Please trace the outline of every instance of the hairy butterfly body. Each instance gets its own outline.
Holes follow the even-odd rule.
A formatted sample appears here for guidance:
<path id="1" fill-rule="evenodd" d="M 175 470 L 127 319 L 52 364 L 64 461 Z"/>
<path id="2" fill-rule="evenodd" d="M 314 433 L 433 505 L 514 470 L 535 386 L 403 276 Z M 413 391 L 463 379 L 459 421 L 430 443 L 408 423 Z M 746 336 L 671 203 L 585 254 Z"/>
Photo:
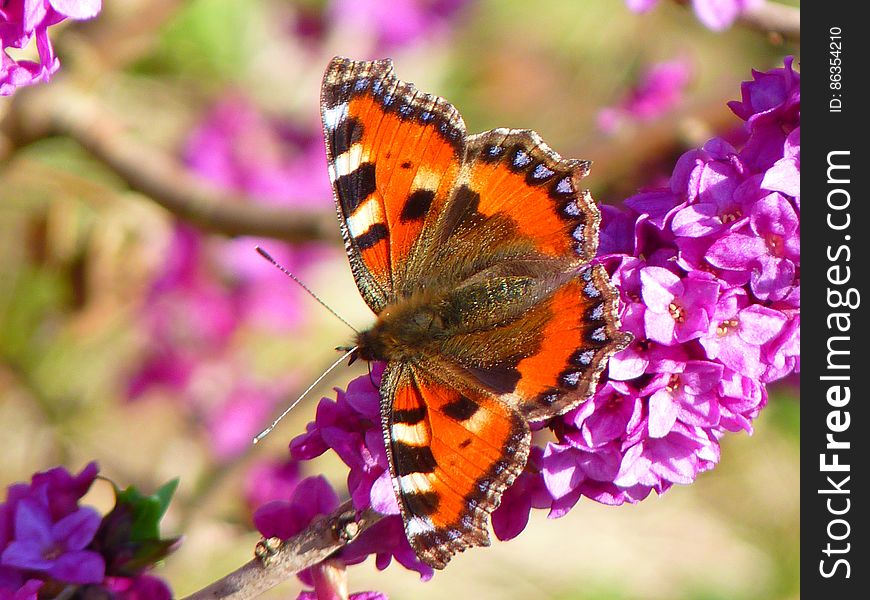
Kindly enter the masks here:
<path id="1" fill-rule="evenodd" d="M 419 91 L 394 76 L 391 61 L 358 62 L 335 57 L 324 75 L 321 104 L 329 167 L 343 238 L 358 289 L 378 318 L 372 328 L 357 335 L 357 357 L 387 362 L 380 390 L 382 424 L 392 480 L 408 539 L 422 561 L 442 569 L 455 553 L 472 546 L 489 545 L 488 516 L 498 505 L 502 494 L 524 468 L 529 450 L 529 422 L 550 418 L 570 410 L 592 394 L 609 357 L 627 344 L 630 337 L 618 330 L 617 295 L 603 267 L 588 265 L 598 247 L 599 210 L 579 184 L 590 163 L 563 159 L 530 130 L 499 129 L 468 136 L 461 115 L 442 98 Z"/>

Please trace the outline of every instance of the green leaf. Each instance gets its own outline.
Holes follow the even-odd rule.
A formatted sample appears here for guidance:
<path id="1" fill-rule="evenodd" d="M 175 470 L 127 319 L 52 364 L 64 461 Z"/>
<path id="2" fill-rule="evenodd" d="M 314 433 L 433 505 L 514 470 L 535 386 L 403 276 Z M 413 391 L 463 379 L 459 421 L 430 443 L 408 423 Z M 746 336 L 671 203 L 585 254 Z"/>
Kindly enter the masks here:
<path id="1" fill-rule="evenodd" d="M 133 485 L 124 490 L 115 487 L 116 497 L 116 507 L 125 506 L 129 508 L 132 518 L 130 534 L 130 541 L 139 542 L 159 540 L 159 523 L 166 511 L 179 482 L 177 478 L 163 485 L 152 495 L 146 496 L 139 492 Z"/>

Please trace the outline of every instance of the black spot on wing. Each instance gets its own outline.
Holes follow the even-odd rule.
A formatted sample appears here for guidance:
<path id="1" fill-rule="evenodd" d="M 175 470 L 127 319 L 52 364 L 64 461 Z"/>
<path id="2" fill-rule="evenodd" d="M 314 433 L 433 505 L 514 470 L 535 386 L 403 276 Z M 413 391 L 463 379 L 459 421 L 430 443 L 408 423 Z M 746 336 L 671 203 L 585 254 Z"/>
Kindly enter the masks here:
<path id="1" fill-rule="evenodd" d="M 428 491 L 426 492 L 408 492 L 404 493 L 402 498 L 406 508 L 411 514 L 418 516 L 429 516 L 437 512 L 440 501 L 439 495 L 435 492 Z"/>
<path id="2" fill-rule="evenodd" d="M 480 407 L 476 402 L 464 396 L 460 396 L 459 398 L 441 407 L 440 411 L 450 418 L 457 421 L 464 421 L 471 418 L 476 414 Z"/>
<path id="3" fill-rule="evenodd" d="M 392 414 L 392 420 L 394 423 L 398 423 L 410 425 L 414 425 L 422 421 L 426 416 L 427 412 L 424 407 L 420 406 L 415 408 L 394 410 Z"/>
<path id="4" fill-rule="evenodd" d="M 501 394 L 513 392 L 521 376 L 520 372 L 516 368 L 518 361 L 515 362 L 511 361 L 485 367 L 467 367 L 468 371 L 472 373 L 478 380 L 497 394 Z"/>
<path id="5" fill-rule="evenodd" d="M 348 151 L 350 147 L 359 142 L 362 138 L 364 128 L 362 123 L 357 117 L 351 117 L 339 123 L 332 135 L 332 156 L 337 157 Z"/>
<path id="6" fill-rule="evenodd" d="M 429 473 L 434 472 L 437 464 L 429 446 L 413 446 L 400 441 L 394 440 L 392 448 L 393 459 L 397 476 L 403 476 L 415 473 Z"/>
<path id="7" fill-rule="evenodd" d="M 362 164 L 355 170 L 336 179 L 335 185 L 344 215 L 349 217 L 367 197 L 376 191 L 375 164 L 366 162 Z"/>
<path id="8" fill-rule="evenodd" d="M 400 217 L 401 222 L 406 222 L 420 219 L 425 217 L 435 197 L 435 191 L 423 189 L 418 189 L 411 193 L 404 204 Z"/>
<path id="9" fill-rule="evenodd" d="M 388 228 L 382 222 L 374 224 L 365 232 L 354 238 L 357 245 L 360 250 L 364 250 L 372 247 L 382 240 L 388 238 L 389 234 Z"/>
<path id="10" fill-rule="evenodd" d="M 462 184 L 455 192 L 447 207 L 444 219 L 444 225 L 443 232 L 452 233 L 464 223 L 474 222 L 480 215 L 478 210 L 480 201 L 480 194 L 472 190 L 466 185 Z"/>

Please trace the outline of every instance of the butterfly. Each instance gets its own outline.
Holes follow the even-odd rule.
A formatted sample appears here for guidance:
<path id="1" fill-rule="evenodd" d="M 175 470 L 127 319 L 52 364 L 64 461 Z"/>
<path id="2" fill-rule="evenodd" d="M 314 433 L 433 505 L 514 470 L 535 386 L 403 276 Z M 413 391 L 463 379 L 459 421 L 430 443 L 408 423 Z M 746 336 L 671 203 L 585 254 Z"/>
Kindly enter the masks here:
<path id="1" fill-rule="evenodd" d="M 489 545 L 488 520 L 506 490 L 525 467 L 530 447 L 530 423 L 563 414 L 591 396 L 610 356 L 627 345 L 631 337 L 618 329 L 617 293 L 602 265 L 589 265 L 597 250 L 600 214 L 589 193 L 579 186 L 591 163 L 563 159 L 530 130 L 498 129 L 468 136 L 462 117 L 451 104 L 395 77 L 391 60 L 365 62 L 336 57 L 329 64 L 322 83 L 321 108 L 329 171 L 344 244 L 358 289 L 377 317 L 373 327 L 356 335 L 354 358 L 387 362 L 380 386 L 381 421 L 391 477 L 409 543 L 424 563 L 442 570 L 454 554 L 470 547 Z"/>

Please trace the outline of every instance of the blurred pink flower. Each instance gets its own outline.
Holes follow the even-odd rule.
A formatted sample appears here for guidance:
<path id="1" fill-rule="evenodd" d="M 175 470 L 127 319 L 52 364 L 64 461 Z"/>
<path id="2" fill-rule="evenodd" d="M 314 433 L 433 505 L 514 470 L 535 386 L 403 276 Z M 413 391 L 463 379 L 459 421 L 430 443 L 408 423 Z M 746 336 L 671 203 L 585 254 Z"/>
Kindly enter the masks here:
<path id="1" fill-rule="evenodd" d="M 622 124 L 633 120 L 640 121 L 648 121 L 663 115 L 680 103 L 691 76 L 691 66 L 688 60 L 677 59 L 654 65 L 640 76 L 637 83 L 616 106 L 602 109 L 598 116 L 598 125 L 601 130 L 609 133 L 615 131 Z"/>
<path id="2" fill-rule="evenodd" d="M 729 28 L 740 15 L 750 9 L 759 5 L 764 0 L 692 0 L 692 6 L 698 20 L 708 28 L 715 31 L 721 31 Z M 659 0 L 625 0 L 630 10 L 640 13 L 647 12 L 657 4 Z"/>
<path id="3" fill-rule="evenodd" d="M 287 206 L 302 210 L 332 209 L 332 191 L 324 158 L 325 150 L 319 122 L 305 128 L 266 115 L 239 95 L 231 95 L 215 106 L 191 135 L 183 152 L 186 163 L 195 173 L 227 190 L 246 194 L 255 202 Z M 214 259 L 225 271 L 226 279 L 232 280 L 244 321 L 265 328 L 287 330 L 298 325 L 303 316 L 298 305 L 304 293 L 275 268 L 267 265 L 253 249 L 261 244 L 286 268 L 304 277 L 304 269 L 326 256 L 330 250 L 319 244 L 292 246 L 273 241 L 245 237 L 227 241 L 215 247 Z"/>
<path id="4" fill-rule="evenodd" d="M 245 500 L 252 511 L 258 507 L 268 502 L 290 498 L 301 480 L 302 476 L 299 462 L 288 457 L 282 460 L 262 460 L 256 463 L 249 468 L 245 478 Z"/>
<path id="5" fill-rule="evenodd" d="M 206 428 L 214 455 L 219 461 L 231 458 L 249 446 L 251 438 L 263 426 L 286 386 L 264 386 L 251 378 L 236 349 L 243 331 L 252 328 L 276 334 L 297 327 L 305 317 L 300 304 L 303 292 L 254 251 L 261 244 L 283 265 L 304 278 L 306 269 L 332 251 L 317 244 L 292 246 L 272 241 L 245 238 L 225 239 L 207 236 L 187 224 L 176 224 L 160 274 L 153 282 L 140 316 L 148 341 L 139 364 L 128 381 L 128 395 L 135 399 L 156 386 L 176 395 Z M 283 205 L 302 210 L 332 207 L 332 193 L 325 163 L 322 135 L 316 122 L 306 129 L 267 116 L 240 96 L 232 96 L 218 103 L 191 135 L 184 149 L 184 159 L 193 171 L 219 187 L 249 197 L 254 202 Z"/>
<path id="6" fill-rule="evenodd" d="M 448 30 L 457 15 L 464 6 L 470 3 L 469 0 L 398 0 L 391 2 L 384 2 L 377 0 L 330 0 L 327 10 L 328 18 L 333 22 L 350 26 L 371 36 L 374 40 L 374 52 L 379 55 L 390 52 L 426 38 L 441 34 Z"/>
<path id="7" fill-rule="evenodd" d="M 309 127 L 299 127 L 289 122 L 265 115 L 252 103 L 238 94 L 230 94 L 215 105 L 191 134 L 183 150 L 184 160 L 192 171 L 215 184 L 230 191 L 244 193 L 259 202 L 304 207 L 323 208 L 331 202 L 332 196 L 325 160 L 325 149 L 319 123 L 313 119 Z"/>
<path id="8" fill-rule="evenodd" d="M 208 411 L 206 427 L 208 432 L 213 454 L 218 460 L 227 460 L 239 454 L 250 447 L 254 435 L 258 433 L 268 421 L 280 398 L 275 385 L 265 388 L 240 376 L 234 378 L 231 389 L 228 390 L 224 398 L 218 401 L 216 406 Z"/>

